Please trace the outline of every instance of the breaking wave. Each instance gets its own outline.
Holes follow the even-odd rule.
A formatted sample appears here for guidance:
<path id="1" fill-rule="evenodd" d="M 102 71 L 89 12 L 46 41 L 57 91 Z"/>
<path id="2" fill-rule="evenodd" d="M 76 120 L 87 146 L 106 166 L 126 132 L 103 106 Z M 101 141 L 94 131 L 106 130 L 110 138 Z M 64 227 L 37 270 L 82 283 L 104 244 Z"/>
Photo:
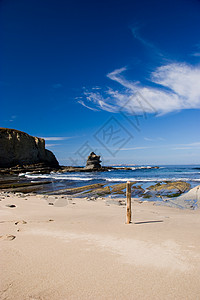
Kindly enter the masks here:
<path id="1" fill-rule="evenodd" d="M 105 178 L 106 181 L 111 182 L 125 182 L 129 181 L 146 182 L 155 182 L 172 181 L 195 181 L 200 182 L 200 179 L 186 178 Z"/>
<path id="2" fill-rule="evenodd" d="M 155 169 L 159 169 L 160 167 L 146 166 L 142 166 L 138 167 L 129 167 L 133 170 L 144 170 Z"/>
<path id="3" fill-rule="evenodd" d="M 32 179 L 45 179 L 66 180 L 70 180 L 83 181 L 87 181 L 95 179 L 90 177 L 73 176 L 62 174 L 53 174 L 55 173 L 49 174 L 36 174 L 20 173 L 19 176 Z"/>

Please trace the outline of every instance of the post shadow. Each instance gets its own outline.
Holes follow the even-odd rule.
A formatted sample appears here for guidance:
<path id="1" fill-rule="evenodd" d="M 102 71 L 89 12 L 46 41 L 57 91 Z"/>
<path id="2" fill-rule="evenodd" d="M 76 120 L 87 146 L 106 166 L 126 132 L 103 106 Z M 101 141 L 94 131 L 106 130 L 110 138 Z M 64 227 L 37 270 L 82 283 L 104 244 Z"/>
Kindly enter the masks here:
<path id="1" fill-rule="evenodd" d="M 146 224 L 157 223 L 161 223 L 165 221 L 161 220 L 150 220 L 148 221 L 143 221 L 135 222 L 133 223 L 137 225 L 142 224 Z"/>

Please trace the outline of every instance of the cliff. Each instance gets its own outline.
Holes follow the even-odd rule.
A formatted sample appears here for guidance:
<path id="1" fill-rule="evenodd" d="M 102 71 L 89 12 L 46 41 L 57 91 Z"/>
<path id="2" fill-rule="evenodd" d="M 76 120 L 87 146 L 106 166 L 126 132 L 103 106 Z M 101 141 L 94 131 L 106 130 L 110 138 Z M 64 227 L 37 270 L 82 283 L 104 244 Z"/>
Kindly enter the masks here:
<path id="1" fill-rule="evenodd" d="M 42 163 L 47 166 L 52 167 L 56 167 L 60 166 L 56 158 L 53 153 L 45 148 L 45 140 L 41 138 L 31 136 L 24 132 L 19 131 L 14 129 L 0 128 L 0 168 L 8 168 L 13 167 L 17 165 L 26 165 Z"/>

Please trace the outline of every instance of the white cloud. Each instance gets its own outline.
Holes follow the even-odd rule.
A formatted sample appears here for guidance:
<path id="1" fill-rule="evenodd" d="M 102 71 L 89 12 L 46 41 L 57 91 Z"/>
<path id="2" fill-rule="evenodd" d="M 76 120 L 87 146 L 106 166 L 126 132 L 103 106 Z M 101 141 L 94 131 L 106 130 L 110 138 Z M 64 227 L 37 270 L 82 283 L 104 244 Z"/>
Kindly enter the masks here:
<path id="1" fill-rule="evenodd" d="M 137 40 L 150 50 L 152 54 L 158 56 L 163 57 L 163 54 L 158 47 L 157 47 L 151 42 L 150 42 L 141 36 L 139 32 L 141 27 L 142 26 L 136 26 L 131 28 L 132 33 L 135 39 Z"/>
<path id="2" fill-rule="evenodd" d="M 125 148 L 120 149 L 120 151 L 125 151 L 134 150 L 138 150 L 149 149 L 153 147 L 144 146 L 142 147 L 143 146 L 139 147 L 127 148 Z"/>
<path id="3" fill-rule="evenodd" d="M 200 52 L 196 52 L 191 55 L 195 57 L 200 57 Z"/>
<path id="4" fill-rule="evenodd" d="M 173 150 L 188 150 L 193 149 L 191 150 L 199 149 L 200 147 L 200 142 L 193 142 L 195 143 L 181 144 L 180 144 L 175 147 L 171 149 Z"/>
<path id="5" fill-rule="evenodd" d="M 47 144 L 44 146 L 49 147 L 59 146 L 63 144 L 61 144 Z"/>
<path id="6" fill-rule="evenodd" d="M 127 70 L 126 67 L 122 67 L 124 68 L 117 69 L 112 72 L 108 74 L 107 73 L 107 77 L 114 81 L 115 81 L 121 84 L 122 86 L 127 88 L 131 90 L 135 89 L 139 83 L 140 82 L 133 82 L 126 80 L 122 75 L 121 77 L 121 73 Z"/>
<path id="7" fill-rule="evenodd" d="M 9 122 L 13 122 L 17 117 L 18 116 L 15 115 L 11 116 L 10 120 L 9 121 Z"/>
<path id="8" fill-rule="evenodd" d="M 183 144 L 187 146 L 198 147 L 200 146 L 200 142 L 194 142 L 196 143 Z"/>
<path id="9" fill-rule="evenodd" d="M 150 81 L 154 86 L 143 85 L 139 82 L 133 82 L 126 79 L 122 74 L 126 69 L 125 67 L 114 71 L 108 74 L 107 77 L 120 84 L 120 90 L 109 88 L 103 92 L 87 91 L 84 92 L 86 99 L 90 104 L 89 109 L 97 109 L 91 107 L 92 104 L 99 109 L 111 112 L 116 113 L 122 110 L 131 114 L 155 113 L 162 115 L 167 113 L 184 109 L 196 109 L 200 108 L 200 66 L 194 66 L 184 63 L 171 63 L 157 68 L 150 76 Z M 86 106 L 85 102 L 81 101 L 81 104 Z"/>
<path id="10" fill-rule="evenodd" d="M 83 106 L 89 109 L 94 111 L 98 111 L 98 109 L 90 107 L 83 102 L 85 101 L 79 100 L 78 103 L 79 103 Z"/>
<path id="11" fill-rule="evenodd" d="M 73 138 L 71 137 L 40 137 L 46 140 L 47 141 L 54 141 L 67 140 Z"/>
<path id="12" fill-rule="evenodd" d="M 161 137 L 153 138 L 144 137 L 144 140 L 152 142 L 157 141 L 165 141 L 165 139 Z"/>
<path id="13" fill-rule="evenodd" d="M 92 90 L 100 90 L 102 88 L 98 86 L 95 87 L 93 87 Z"/>
<path id="14" fill-rule="evenodd" d="M 151 138 L 145 137 L 144 136 L 144 140 L 149 141 L 154 141 L 156 140 Z"/>

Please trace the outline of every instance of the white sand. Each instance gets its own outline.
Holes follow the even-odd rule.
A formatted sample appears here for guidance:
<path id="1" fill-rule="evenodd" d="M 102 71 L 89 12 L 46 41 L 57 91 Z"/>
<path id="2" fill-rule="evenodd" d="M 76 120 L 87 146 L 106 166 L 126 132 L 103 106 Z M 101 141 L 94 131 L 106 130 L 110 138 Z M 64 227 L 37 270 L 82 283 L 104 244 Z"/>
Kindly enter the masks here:
<path id="1" fill-rule="evenodd" d="M 3 198 L 0 204 L 0 213 L 1 276 L 0 299 L 18 300 L 31 299 L 59 300 L 74 299 L 200 299 L 200 211 L 180 210 L 167 207 L 156 206 L 151 203 L 133 203 L 133 224 L 125 225 L 126 208 L 122 206 L 111 205 L 107 206 L 103 200 L 95 201 L 88 201 L 81 199 L 69 200 L 59 197 L 50 196 L 47 200 L 41 196 L 35 196 L 23 197 L 12 196 Z M 5 207 L 8 204 L 16 204 L 16 208 Z M 54 205 L 47 204 L 52 201 Z"/>

